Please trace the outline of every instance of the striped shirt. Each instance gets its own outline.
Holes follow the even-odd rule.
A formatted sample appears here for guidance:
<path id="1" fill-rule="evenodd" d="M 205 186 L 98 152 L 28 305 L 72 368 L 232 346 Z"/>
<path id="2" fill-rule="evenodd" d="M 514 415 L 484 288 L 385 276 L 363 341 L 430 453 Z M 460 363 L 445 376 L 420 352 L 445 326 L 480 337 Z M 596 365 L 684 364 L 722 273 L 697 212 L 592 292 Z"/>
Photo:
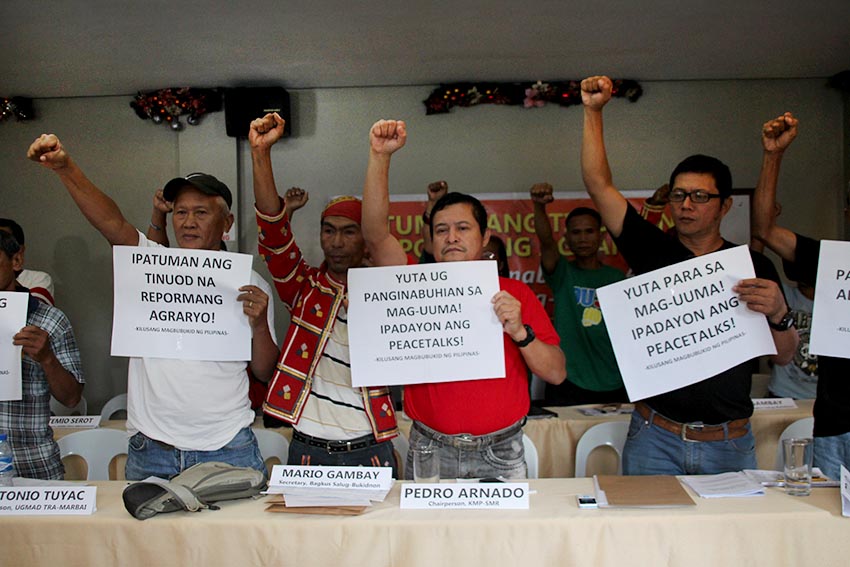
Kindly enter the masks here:
<path id="1" fill-rule="evenodd" d="M 365 410 L 361 389 L 352 387 L 350 365 L 347 319 L 345 307 L 340 307 L 331 334 L 312 378 L 311 391 L 296 429 L 302 433 L 312 436 L 330 440 L 348 440 L 372 434 L 372 429 Z"/>

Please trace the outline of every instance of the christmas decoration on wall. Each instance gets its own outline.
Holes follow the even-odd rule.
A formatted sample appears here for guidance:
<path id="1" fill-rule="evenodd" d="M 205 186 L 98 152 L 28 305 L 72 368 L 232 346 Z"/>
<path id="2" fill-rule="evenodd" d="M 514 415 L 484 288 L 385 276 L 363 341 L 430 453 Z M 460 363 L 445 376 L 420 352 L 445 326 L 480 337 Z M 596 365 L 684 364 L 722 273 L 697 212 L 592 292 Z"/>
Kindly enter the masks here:
<path id="1" fill-rule="evenodd" d="M 8 98 L 4 97 L 0 97 L 0 121 L 6 120 L 12 117 L 19 121 L 26 120 L 30 120 L 35 117 L 32 99 L 21 97 L 14 97 Z"/>
<path id="2" fill-rule="evenodd" d="M 175 131 L 182 130 L 183 125 L 180 121 L 179 116 L 187 115 L 186 122 L 191 125 L 197 125 L 204 114 L 222 110 L 222 95 L 218 89 L 205 89 L 184 87 L 182 88 L 169 88 L 144 93 L 139 92 L 130 104 L 140 118 L 148 119 L 157 124 L 163 123 L 168 125 Z"/>
<path id="3" fill-rule="evenodd" d="M 453 106 L 468 107 L 480 104 L 522 105 L 526 108 L 542 107 L 547 104 L 556 104 L 563 107 L 581 104 L 580 80 L 538 82 L 526 82 L 500 83 L 491 82 L 485 83 L 468 82 L 444 84 L 431 93 L 424 103 L 427 115 L 448 113 Z M 631 102 L 637 101 L 643 93 L 641 85 L 637 81 L 625 79 L 615 79 L 613 83 L 613 97 L 626 97 Z"/>

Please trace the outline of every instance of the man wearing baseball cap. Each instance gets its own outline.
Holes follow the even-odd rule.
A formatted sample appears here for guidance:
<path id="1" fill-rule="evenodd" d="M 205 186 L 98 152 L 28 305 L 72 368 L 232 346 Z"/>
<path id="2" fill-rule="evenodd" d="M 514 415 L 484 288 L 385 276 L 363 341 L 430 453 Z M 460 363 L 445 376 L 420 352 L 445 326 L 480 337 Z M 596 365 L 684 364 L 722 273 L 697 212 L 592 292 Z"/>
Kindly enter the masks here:
<path id="1" fill-rule="evenodd" d="M 139 480 L 152 476 L 169 478 L 198 462 L 219 461 L 266 471 L 250 426 L 254 418 L 248 397 L 248 379 L 246 363 L 146 358 L 130 358 L 128 373 L 128 431 L 131 435 L 125 474 L 128 480 Z M 209 174 L 195 173 L 168 181 L 164 189 L 165 198 L 173 202 L 172 225 L 178 247 L 199 250 L 219 250 L 222 236 L 233 224 L 231 191 L 224 184 Z M 71 158 L 56 135 L 46 134 L 36 139 L 28 150 L 28 158 L 55 172 L 84 216 L 113 245 L 155 247 L 160 245 L 149 240 L 126 220 L 115 202 L 93 184 Z M 255 376 L 266 382 L 271 376 L 278 351 L 273 333 L 273 311 L 267 307 L 271 287 L 253 270 L 250 285 L 241 287 L 239 297 L 253 333 L 250 367 Z"/>
<path id="2" fill-rule="evenodd" d="M 271 160 L 271 148 L 283 134 L 284 120 L 275 113 L 253 121 L 249 133 L 252 155 L 254 187 L 259 235 L 259 251 L 266 261 L 280 298 L 290 310 L 291 322 L 264 407 L 265 413 L 293 424 L 294 431 L 287 462 L 296 465 L 391 466 L 398 473 L 390 439 L 399 434 L 389 388 L 354 388 L 351 384 L 347 321 L 347 269 L 363 266 L 366 246 L 361 231 L 361 201 L 355 197 L 345 196 L 334 199 L 324 209 L 321 216 L 321 246 L 326 260 L 318 267 L 307 265 L 295 240 L 290 227 L 291 203 L 307 196 L 299 189 L 291 189 L 283 200 L 277 194 Z"/>

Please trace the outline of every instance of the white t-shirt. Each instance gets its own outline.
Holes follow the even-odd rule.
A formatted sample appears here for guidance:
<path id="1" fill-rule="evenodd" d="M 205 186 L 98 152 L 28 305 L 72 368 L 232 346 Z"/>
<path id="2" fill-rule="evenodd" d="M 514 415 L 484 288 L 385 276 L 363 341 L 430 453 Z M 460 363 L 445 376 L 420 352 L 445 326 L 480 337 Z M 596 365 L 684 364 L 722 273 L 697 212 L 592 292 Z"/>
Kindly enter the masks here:
<path id="1" fill-rule="evenodd" d="M 181 450 L 217 450 L 224 446 L 243 428 L 253 424 L 254 416 L 248 396 L 249 382 L 246 362 L 217 362 L 134 357 L 130 359 L 128 371 L 128 409 L 127 430 L 132 435 L 140 431 L 150 438 L 172 445 Z M 250 283 L 260 288 L 272 298 L 272 290 L 268 283 L 252 270 Z M 268 312 L 268 322 L 272 337 L 275 342 L 273 306 L 271 300 Z M 139 247 L 155 247 L 160 246 L 139 233 Z"/>

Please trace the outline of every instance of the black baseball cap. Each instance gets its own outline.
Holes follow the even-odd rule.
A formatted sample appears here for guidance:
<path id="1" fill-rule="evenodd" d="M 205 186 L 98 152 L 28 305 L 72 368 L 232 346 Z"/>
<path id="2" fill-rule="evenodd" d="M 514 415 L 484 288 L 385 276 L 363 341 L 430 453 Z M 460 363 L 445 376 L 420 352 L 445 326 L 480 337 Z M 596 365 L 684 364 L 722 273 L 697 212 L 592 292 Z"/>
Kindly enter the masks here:
<path id="1" fill-rule="evenodd" d="M 174 201 L 177 195 L 178 191 L 187 185 L 194 187 L 203 193 L 212 196 L 221 196 L 225 201 L 229 209 L 232 205 L 232 194 L 227 186 L 212 175 L 196 172 L 183 177 L 174 178 L 167 183 L 163 190 L 164 198 L 168 201 Z"/>

